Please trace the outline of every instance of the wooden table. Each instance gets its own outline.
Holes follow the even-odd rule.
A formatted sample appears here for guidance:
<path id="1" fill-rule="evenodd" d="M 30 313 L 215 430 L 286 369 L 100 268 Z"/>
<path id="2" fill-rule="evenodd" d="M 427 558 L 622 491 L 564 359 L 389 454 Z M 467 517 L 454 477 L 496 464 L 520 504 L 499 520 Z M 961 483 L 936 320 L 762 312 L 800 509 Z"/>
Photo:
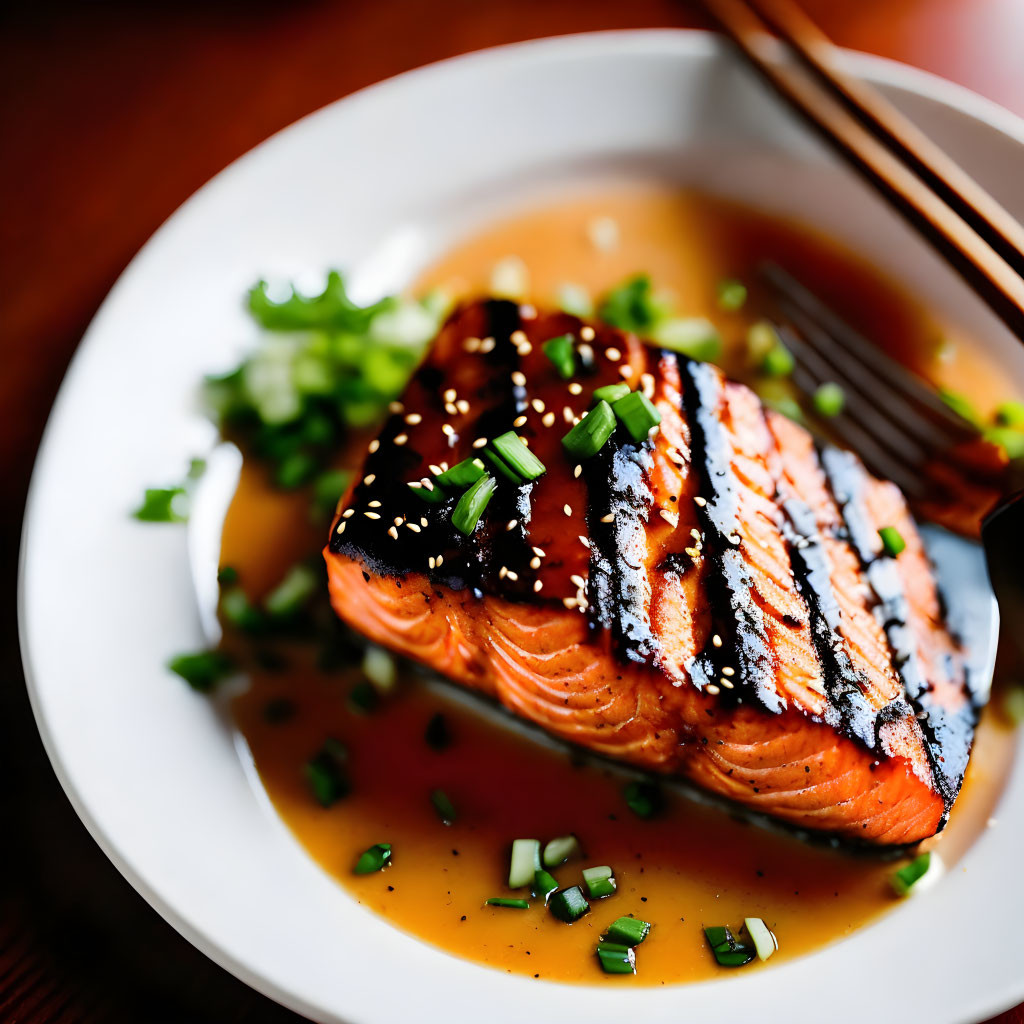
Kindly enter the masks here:
<path id="1" fill-rule="evenodd" d="M 31 720 L 17 649 L 13 584 L 24 495 L 39 435 L 67 362 L 96 307 L 133 254 L 186 197 L 230 161 L 301 115 L 375 81 L 457 53 L 539 36 L 608 28 L 702 25 L 686 4 L 659 0 L 417 0 L 322 2 L 61 3 L 38 0 L 2 15 L 0 38 L 0 196 L 0 324 L 3 364 L 0 374 L 0 564 L 6 583 L 0 597 L 0 776 L 6 781 L 5 827 L 0 853 L 0 1020 L 25 1022 L 281 1022 L 299 1019 L 249 990 L 198 953 L 157 916 L 108 863 L 78 822 L 52 774 Z M 1023 0 L 805 0 L 808 11 L 842 45 L 907 61 L 959 81 L 1024 115 Z M 1024 1007 L 998 1020 L 1024 1024 Z"/>

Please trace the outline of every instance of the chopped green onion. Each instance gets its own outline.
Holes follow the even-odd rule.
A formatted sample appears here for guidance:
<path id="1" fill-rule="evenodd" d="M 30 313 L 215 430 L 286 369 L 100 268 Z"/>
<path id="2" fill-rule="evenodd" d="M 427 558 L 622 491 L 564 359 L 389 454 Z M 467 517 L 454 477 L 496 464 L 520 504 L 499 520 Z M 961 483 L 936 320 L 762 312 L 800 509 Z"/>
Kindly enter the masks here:
<path id="1" fill-rule="evenodd" d="M 390 864 L 392 848 L 390 843 L 377 843 L 369 848 L 360 855 L 354 868 L 354 874 L 369 874 L 381 870 Z"/>
<path id="2" fill-rule="evenodd" d="M 508 882 L 509 888 L 515 889 L 531 884 L 534 880 L 535 873 L 540 867 L 540 842 L 535 839 L 517 839 L 512 842 L 510 861 L 510 866 Z"/>
<path id="3" fill-rule="evenodd" d="M 1024 428 L 1024 402 L 1010 400 L 1002 403 L 997 407 L 995 415 L 996 423 L 1001 426 L 1015 428 Z"/>
<path id="4" fill-rule="evenodd" d="M 728 312 L 734 312 L 742 308 L 747 298 L 747 288 L 739 281 L 735 279 L 722 279 L 717 286 L 717 300 L 719 308 Z"/>
<path id="5" fill-rule="evenodd" d="M 1024 724 L 1024 686 L 1011 686 L 1006 691 L 1003 700 L 1003 711 L 1014 725 Z"/>
<path id="6" fill-rule="evenodd" d="M 277 486 L 285 490 L 295 490 L 309 482 L 315 476 L 318 466 L 318 461 L 313 455 L 303 452 L 296 452 L 281 460 L 274 475 L 274 481 Z"/>
<path id="7" fill-rule="evenodd" d="M 568 835 L 550 840 L 544 847 L 542 860 L 545 867 L 556 867 L 566 862 L 569 858 L 580 855 L 580 845 L 575 835 Z"/>
<path id="8" fill-rule="evenodd" d="M 658 787 L 648 782 L 634 781 L 626 785 L 623 792 L 625 800 L 630 809 L 640 818 L 650 818 L 660 811 L 662 806 L 662 796 Z"/>
<path id="9" fill-rule="evenodd" d="M 628 946 L 634 946 L 643 942 L 649 934 L 651 926 L 649 922 L 630 917 L 619 917 L 606 931 L 606 938 L 611 942 L 618 943 Z"/>
<path id="10" fill-rule="evenodd" d="M 624 425 L 636 443 L 641 443 L 647 439 L 652 428 L 661 423 L 661 416 L 658 411 L 642 392 L 636 391 L 615 402 L 611 408 L 616 416 Z"/>
<path id="11" fill-rule="evenodd" d="M 890 526 L 879 528 L 878 533 L 882 543 L 883 552 L 888 556 L 893 558 L 899 555 L 906 547 L 906 543 L 904 539 L 897 529 Z"/>
<path id="12" fill-rule="evenodd" d="M 769 377 L 776 378 L 787 377 L 791 375 L 795 367 L 795 360 L 791 352 L 781 341 L 777 340 L 775 346 L 766 352 L 760 364 L 760 369 L 763 374 Z"/>
<path id="13" fill-rule="evenodd" d="M 443 790 L 435 789 L 431 794 L 431 802 L 440 819 L 444 825 L 449 826 L 455 822 L 457 818 L 457 812 L 451 800 Z"/>
<path id="14" fill-rule="evenodd" d="M 435 484 L 448 488 L 461 490 L 469 487 L 484 475 L 486 471 L 483 462 L 477 458 L 467 458 L 439 475 L 434 480 Z"/>
<path id="15" fill-rule="evenodd" d="M 555 893 L 549 898 L 548 907 L 553 916 L 566 923 L 573 923 L 588 912 L 590 907 L 579 886 L 573 886 Z"/>
<path id="16" fill-rule="evenodd" d="M 450 746 L 452 737 L 443 713 L 437 712 L 430 719 L 425 729 L 424 738 L 427 745 L 437 752 Z"/>
<path id="17" fill-rule="evenodd" d="M 374 316 L 396 304 L 396 300 L 388 297 L 368 307 L 359 307 L 348 298 L 342 277 L 336 270 L 328 274 L 324 291 L 320 295 L 307 297 L 291 288 L 291 296 L 283 302 L 275 302 L 269 299 L 267 282 L 260 281 L 250 290 L 248 300 L 249 311 L 260 324 L 269 330 L 286 331 L 322 328 L 333 328 L 349 332 L 363 331 Z"/>
<path id="18" fill-rule="evenodd" d="M 393 689 L 397 680 L 397 666 L 394 657 L 389 651 L 371 644 L 366 650 L 363 657 L 361 668 L 363 673 L 376 689 L 382 692 L 387 692 Z"/>
<path id="19" fill-rule="evenodd" d="M 1013 460 L 1024 459 L 1024 429 L 1013 427 L 988 427 L 984 433 L 984 439 L 1003 448 L 1006 453 L 1008 459 Z"/>
<path id="20" fill-rule="evenodd" d="M 315 479 L 313 485 L 313 496 L 314 506 L 319 515 L 333 512 L 348 486 L 352 475 L 347 470 L 331 469 L 319 474 Z"/>
<path id="21" fill-rule="evenodd" d="M 681 354 L 691 359 L 703 362 L 713 361 L 720 357 L 722 348 L 721 338 L 715 326 L 705 318 L 672 318 L 659 323 L 649 332 L 650 338 L 662 347 Z"/>
<path id="22" fill-rule="evenodd" d="M 220 612 L 224 619 L 234 627 L 249 632 L 257 632 L 263 629 L 266 624 L 266 620 L 262 611 L 250 602 L 249 598 L 241 587 L 236 585 L 222 592 L 220 602 Z"/>
<path id="23" fill-rule="evenodd" d="M 939 395 L 949 408 L 961 417 L 977 427 L 982 426 L 982 418 L 971 401 L 963 395 L 945 388 L 939 388 Z"/>
<path id="24" fill-rule="evenodd" d="M 536 896 L 542 898 L 546 904 L 551 894 L 558 890 L 559 886 L 557 881 L 552 875 L 542 868 L 538 868 L 534 874 L 533 892 Z"/>
<path id="25" fill-rule="evenodd" d="M 430 504 L 440 504 L 446 501 L 447 495 L 440 487 L 436 486 L 429 487 L 418 481 L 408 483 L 407 486 L 413 493 L 426 502 Z"/>
<path id="26" fill-rule="evenodd" d="M 635 957 L 635 951 L 631 946 L 609 942 L 599 942 L 596 951 L 600 964 L 605 973 L 614 974 L 636 974 Z"/>
<path id="27" fill-rule="evenodd" d="M 593 396 L 593 402 L 598 403 L 603 401 L 611 404 L 628 395 L 631 389 L 628 384 L 623 382 L 608 385 L 595 389 Z"/>
<path id="28" fill-rule="evenodd" d="M 348 700 L 350 707 L 358 713 L 371 713 L 378 707 L 380 700 L 379 693 L 369 681 L 365 680 L 356 684 L 349 693 Z"/>
<path id="29" fill-rule="evenodd" d="M 728 927 L 716 926 L 704 927 L 706 938 L 719 965 L 730 967 L 742 966 L 752 961 L 756 954 L 755 947 L 738 942 Z"/>
<path id="30" fill-rule="evenodd" d="M 751 325 L 746 332 L 746 344 L 748 360 L 752 366 L 761 367 L 765 356 L 780 343 L 779 339 L 774 327 L 769 321 L 761 320 Z"/>
<path id="31" fill-rule="evenodd" d="M 584 869 L 582 875 L 590 897 L 596 899 L 606 897 L 615 894 L 617 886 L 611 866 L 597 866 Z"/>
<path id="32" fill-rule="evenodd" d="M 485 458 L 491 466 L 494 469 L 507 480 L 516 485 L 520 485 L 523 481 L 496 452 L 488 448 L 484 448 L 483 453 Z"/>
<path id="33" fill-rule="evenodd" d="M 519 477 L 526 481 L 535 480 L 546 472 L 546 467 L 530 450 L 514 431 L 508 431 L 492 440 L 491 445 L 496 452 Z"/>
<path id="34" fill-rule="evenodd" d="M 834 418 L 842 412 L 846 401 L 845 393 L 840 385 L 833 382 L 827 382 L 820 385 L 815 391 L 813 397 L 813 403 L 817 412 L 825 417 Z"/>
<path id="35" fill-rule="evenodd" d="M 931 852 L 925 852 L 893 873 L 890 880 L 893 888 L 897 895 L 902 896 L 908 895 L 912 889 L 926 874 L 931 864 Z"/>
<path id="36" fill-rule="evenodd" d="M 597 453 L 614 431 L 616 424 L 616 419 L 611 406 L 603 399 L 562 438 L 562 443 L 567 452 L 577 459 L 586 459 Z"/>
<path id="37" fill-rule="evenodd" d="M 544 352 L 562 378 L 568 380 L 575 374 L 575 348 L 572 335 L 564 334 L 545 341 L 542 347 Z"/>
<path id="38" fill-rule="evenodd" d="M 209 693 L 214 687 L 234 670 L 234 663 L 229 656 L 220 651 L 212 650 L 174 656 L 168 663 L 168 668 L 187 682 L 190 687 L 200 693 Z"/>
<path id="39" fill-rule="evenodd" d="M 778 950 L 778 943 L 775 936 L 760 918 L 744 918 L 744 926 L 754 945 L 759 960 L 766 961 Z"/>
<path id="40" fill-rule="evenodd" d="M 141 504 L 133 513 L 135 519 L 145 522 L 185 522 L 188 517 L 188 502 L 185 489 L 181 486 L 166 488 L 147 488 L 144 492 L 144 498 Z"/>
<path id="41" fill-rule="evenodd" d="M 461 497 L 452 514 L 452 523 L 456 529 L 465 535 L 471 535 L 498 486 L 494 477 L 486 474 L 476 481 Z"/>
<path id="42" fill-rule="evenodd" d="M 323 807 L 329 807 L 350 793 L 351 787 L 346 768 L 347 750 L 337 739 L 329 738 L 324 743 L 320 750 L 307 761 L 304 767 L 305 776 L 315 799 Z"/>
<path id="43" fill-rule="evenodd" d="M 219 568 L 217 577 L 218 583 L 222 586 L 227 586 L 238 582 L 239 576 L 238 570 L 231 566 L 224 566 Z"/>
<path id="44" fill-rule="evenodd" d="M 624 330 L 645 333 L 668 314 L 665 305 L 654 297 L 650 277 L 645 274 L 639 274 L 630 278 L 606 294 L 598 309 L 598 317 L 606 323 Z"/>
<path id="45" fill-rule="evenodd" d="M 264 607 L 271 616 L 278 619 L 294 617 L 301 610 L 318 588 L 318 575 L 307 565 L 300 564 L 292 567 L 281 582 L 264 598 Z"/>
<path id="46" fill-rule="evenodd" d="M 558 287 L 555 298 L 558 308 L 567 313 L 582 318 L 586 318 L 593 315 L 594 308 L 593 301 L 588 291 L 580 285 L 567 282 Z"/>
<path id="47" fill-rule="evenodd" d="M 530 905 L 528 900 L 523 899 L 500 897 L 492 897 L 485 900 L 485 905 L 513 909 L 528 909 Z"/>

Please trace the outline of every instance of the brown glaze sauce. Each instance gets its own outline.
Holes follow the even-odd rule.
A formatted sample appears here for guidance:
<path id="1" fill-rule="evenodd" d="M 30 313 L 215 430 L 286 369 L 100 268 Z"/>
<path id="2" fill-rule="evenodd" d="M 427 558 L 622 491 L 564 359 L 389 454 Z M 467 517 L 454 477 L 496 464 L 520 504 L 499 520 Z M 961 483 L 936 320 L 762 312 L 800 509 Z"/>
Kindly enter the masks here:
<path id="1" fill-rule="evenodd" d="M 322 673 L 298 650 L 284 672 L 255 671 L 249 691 L 234 700 L 233 711 L 272 803 L 307 851 L 359 901 L 400 927 L 448 951 L 499 969 L 545 979 L 600 984 L 673 984 L 721 975 L 701 935 L 704 924 L 739 926 L 745 916 L 761 916 L 778 937 L 780 948 L 767 967 L 803 954 L 851 933 L 898 903 L 887 884 L 893 861 L 829 847 L 741 820 L 728 810 L 670 789 L 663 814 L 647 822 L 632 815 L 620 794 L 626 775 L 607 763 L 579 756 L 509 722 L 494 709 L 445 686 L 406 676 L 371 715 L 354 712 L 345 700 L 360 672 Z M 934 360 L 939 340 L 961 340 L 952 326 L 938 325 L 861 263 L 818 236 L 723 202 L 655 187 L 635 187 L 530 213 L 492 227 L 453 250 L 418 282 L 417 289 L 440 284 L 461 294 L 485 293 L 493 263 L 514 253 L 530 271 L 532 301 L 548 304 L 559 285 L 570 280 L 598 293 L 640 269 L 675 292 L 680 313 L 713 318 L 731 349 L 724 364 L 734 374 L 742 368 L 738 347 L 757 306 L 728 315 L 715 308 L 715 283 L 725 275 L 746 279 L 766 256 L 783 265 L 869 334 L 939 381 L 953 384 L 984 408 L 1002 398 L 998 371 L 972 357 L 967 343 L 947 347 L 944 362 Z M 327 524 L 310 523 L 307 497 L 273 492 L 260 468 L 247 465 L 225 525 L 221 563 L 237 568 L 253 598 L 272 587 L 292 564 L 322 546 Z M 579 837 L 586 855 L 554 871 L 561 885 L 577 884 L 581 867 L 606 863 L 614 868 L 619 890 L 571 927 L 556 920 L 536 902 L 526 911 L 484 907 L 486 897 L 512 894 L 506 888 L 509 842 L 517 837 L 551 838 L 573 832 Z M 988 822 L 1013 755 L 1013 732 L 988 711 L 982 720 L 964 788 L 945 831 L 931 843 L 950 870 Z M 654 924 L 639 952 L 637 978 L 604 976 L 593 954 L 599 935 L 616 917 L 631 914 Z M 330 736 L 348 747 L 352 794 L 326 811 L 312 800 L 302 767 Z M 393 845 L 393 866 L 380 873 L 359 878 L 350 871 L 358 852 L 381 840 Z M 599 252 L 587 237 L 594 216 L 611 216 L 621 229 L 617 249 Z M 437 752 L 424 742 L 424 729 L 437 710 L 444 713 L 454 741 Z M 454 825 L 442 825 L 429 800 L 434 788 L 445 790 L 459 812 Z M 274 725 L 263 717 L 267 702 L 282 698 L 294 703 L 294 716 Z"/>

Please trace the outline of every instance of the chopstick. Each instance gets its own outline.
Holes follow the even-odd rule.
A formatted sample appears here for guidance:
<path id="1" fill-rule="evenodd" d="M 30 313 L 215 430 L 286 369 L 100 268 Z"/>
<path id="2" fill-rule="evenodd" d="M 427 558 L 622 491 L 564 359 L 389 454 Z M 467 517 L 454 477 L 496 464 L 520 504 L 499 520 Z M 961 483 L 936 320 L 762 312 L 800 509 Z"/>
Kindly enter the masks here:
<path id="1" fill-rule="evenodd" d="M 702 4 L 762 77 L 914 226 L 919 230 L 1020 340 L 1024 341 L 1024 229 L 944 154 L 898 114 L 866 86 L 838 74 L 828 59 L 832 44 L 787 0 L 752 0 L 795 51 L 810 70 L 784 65 L 764 51 L 773 44 L 764 22 L 744 0 L 701 0 Z"/>

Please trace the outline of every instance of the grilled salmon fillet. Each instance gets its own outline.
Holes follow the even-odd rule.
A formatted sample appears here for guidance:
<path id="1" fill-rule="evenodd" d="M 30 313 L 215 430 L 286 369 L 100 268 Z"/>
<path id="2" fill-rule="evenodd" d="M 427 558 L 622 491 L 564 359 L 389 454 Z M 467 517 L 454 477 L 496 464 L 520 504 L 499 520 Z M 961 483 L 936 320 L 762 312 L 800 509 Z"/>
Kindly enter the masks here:
<path id="1" fill-rule="evenodd" d="M 340 504 L 325 551 L 332 605 L 342 619 L 373 640 L 493 699 L 560 738 L 651 772 L 681 776 L 712 792 L 793 825 L 872 844 L 912 844 L 941 830 L 962 782 L 977 716 L 960 648 L 947 627 L 932 570 L 905 501 L 895 485 L 872 478 L 850 452 L 818 449 L 804 428 L 762 406 L 755 393 L 708 365 L 645 345 L 630 334 L 494 299 L 466 305 L 455 311 L 367 453 L 361 473 Z M 533 483 L 503 480 L 468 537 L 451 524 L 459 493 L 409 487 L 485 450 L 490 440 L 513 429 L 547 468 Z M 562 437 L 590 406 L 595 388 L 624 381 L 647 395 L 661 416 L 660 425 L 640 443 L 621 425 L 596 454 L 578 463 L 563 449 Z M 565 380 L 542 350 L 543 342 L 566 333 L 573 339 L 576 372 Z M 907 545 L 895 558 L 885 554 L 878 530 L 895 527 Z"/>

